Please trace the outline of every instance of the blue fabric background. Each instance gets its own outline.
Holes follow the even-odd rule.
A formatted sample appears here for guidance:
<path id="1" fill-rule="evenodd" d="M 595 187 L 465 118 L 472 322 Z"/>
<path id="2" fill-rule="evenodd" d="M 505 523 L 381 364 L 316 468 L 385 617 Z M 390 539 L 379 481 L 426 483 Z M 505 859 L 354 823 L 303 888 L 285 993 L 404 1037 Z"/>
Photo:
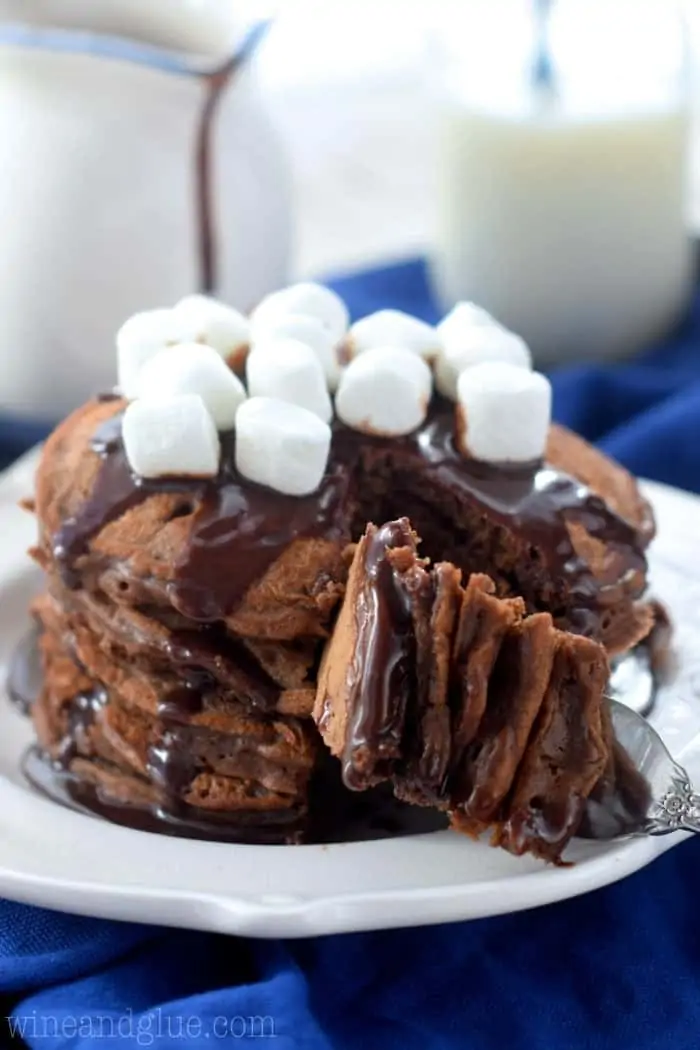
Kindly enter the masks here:
<path id="1" fill-rule="evenodd" d="M 458 1050 L 700 1050 L 700 910 L 696 893 L 700 870 L 700 840 L 683 845 L 625 882 L 575 900 L 518 915 L 442 927 L 331 937 L 303 942 L 260 942 L 76 918 L 0 901 L 0 1018 L 10 1014 L 23 1026 L 26 1044 L 44 1050 L 70 1048 L 213 1046 L 222 1043 L 322 1050 Z M 700 299 L 680 332 L 627 365 L 566 368 L 554 376 L 556 417 L 595 441 L 639 474 L 700 492 Z M 422 263 L 414 262 L 333 282 L 358 316 L 384 306 L 394 306 L 436 320 Z M 41 435 L 31 424 L 0 421 L 0 457 L 6 464 Z M 247 1017 L 272 1017 L 276 1039 L 251 1038 Z M 0 1046 L 9 1041 L 10 1025 L 0 1019 Z"/>

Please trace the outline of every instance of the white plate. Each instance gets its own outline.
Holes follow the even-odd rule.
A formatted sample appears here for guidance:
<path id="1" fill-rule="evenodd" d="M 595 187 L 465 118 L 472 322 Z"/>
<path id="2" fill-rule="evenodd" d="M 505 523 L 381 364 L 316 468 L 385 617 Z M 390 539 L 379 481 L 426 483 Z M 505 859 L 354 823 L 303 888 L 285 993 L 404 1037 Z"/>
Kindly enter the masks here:
<path id="1" fill-rule="evenodd" d="M 88 915 L 268 937 L 289 937 L 470 919 L 523 909 L 574 896 L 625 877 L 684 839 L 681 835 L 611 844 L 575 842 L 566 857 L 577 863 L 566 869 L 552 869 L 531 858 L 517 858 L 448 832 L 391 840 L 321 846 L 267 847 L 187 841 L 133 831 L 61 808 L 32 792 L 18 771 L 20 755 L 32 736 L 30 725 L 0 699 L 0 896 Z M 674 681 L 664 690 L 652 717 L 672 750 L 700 780 L 700 550 L 700 499 L 658 485 L 646 486 L 659 518 L 659 535 L 651 555 L 653 588 L 669 605 L 677 625 L 676 642 L 679 659 Z M 32 518 L 15 507 L 16 501 L 30 492 L 35 458 L 28 456 L 0 481 L 0 660 L 5 664 L 26 626 L 26 605 L 39 580 L 23 556 L 35 533 Z"/>

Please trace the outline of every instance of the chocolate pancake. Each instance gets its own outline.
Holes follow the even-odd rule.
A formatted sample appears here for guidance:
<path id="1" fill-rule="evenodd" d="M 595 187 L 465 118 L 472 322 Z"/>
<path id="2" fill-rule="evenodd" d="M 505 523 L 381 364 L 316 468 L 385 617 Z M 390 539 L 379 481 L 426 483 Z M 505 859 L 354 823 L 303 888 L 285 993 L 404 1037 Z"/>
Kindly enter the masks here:
<path id="1" fill-rule="evenodd" d="M 494 583 L 480 575 L 461 587 L 455 568 L 442 564 L 432 568 L 418 558 L 416 536 L 405 518 L 378 528 L 370 525 L 355 551 L 337 627 L 326 649 L 320 670 L 314 716 L 325 743 L 341 760 L 346 785 L 357 791 L 386 781 L 400 798 L 450 811 L 454 828 L 475 836 L 492 827 L 495 842 L 516 853 L 529 852 L 555 862 L 581 823 L 586 802 L 608 767 L 614 742 L 603 732 L 608 661 L 602 644 L 556 628 L 549 613 L 527 614 L 521 602 L 494 597 Z"/>
<path id="2" fill-rule="evenodd" d="M 578 829 L 582 819 L 586 801 L 606 768 L 608 757 L 603 729 L 602 696 L 608 676 L 607 663 L 599 647 L 587 639 L 559 634 L 551 675 L 527 752 L 516 775 L 504 822 L 497 829 L 494 841 L 515 853 L 531 852 L 548 860 L 558 860 L 563 847 Z"/>

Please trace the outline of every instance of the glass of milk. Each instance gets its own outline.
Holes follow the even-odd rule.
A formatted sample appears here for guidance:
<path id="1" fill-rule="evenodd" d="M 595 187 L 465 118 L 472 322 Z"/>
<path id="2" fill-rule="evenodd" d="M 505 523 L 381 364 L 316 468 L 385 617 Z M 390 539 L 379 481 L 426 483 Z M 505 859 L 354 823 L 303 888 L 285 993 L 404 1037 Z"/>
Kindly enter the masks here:
<path id="1" fill-rule="evenodd" d="M 443 34 L 445 82 L 440 99 L 438 221 L 430 270 L 436 292 L 445 310 L 461 299 L 473 300 L 525 338 L 539 362 L 623 356 L 645 346 L 683 316 L 692 285 L 692 250 L 687 219 L 688 119 L 686 53 L 682 22 L 668 0 L 462 0 L 452 8 L 449 31 Z"/>

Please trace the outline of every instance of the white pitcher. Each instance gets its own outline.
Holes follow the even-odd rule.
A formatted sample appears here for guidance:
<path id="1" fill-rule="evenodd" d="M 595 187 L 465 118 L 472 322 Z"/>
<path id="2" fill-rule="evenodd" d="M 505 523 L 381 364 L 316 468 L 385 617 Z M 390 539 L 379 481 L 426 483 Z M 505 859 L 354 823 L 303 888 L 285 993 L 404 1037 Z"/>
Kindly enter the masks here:
<path id="1" fill-rule="evenodd" d="M 236 4 L 213 0 L 0 0 L 0 409 L 47 420 L 55 420 L 88 396 L 114 384 L 114 335 L 120 323 L 136 310 L 170 304 L 191 291 L 206 290 L 245 310 L 286 279 L 290 241 L 289 184 L 285 160 L 247 61 L 261 33 L 234 20 Z"/>

